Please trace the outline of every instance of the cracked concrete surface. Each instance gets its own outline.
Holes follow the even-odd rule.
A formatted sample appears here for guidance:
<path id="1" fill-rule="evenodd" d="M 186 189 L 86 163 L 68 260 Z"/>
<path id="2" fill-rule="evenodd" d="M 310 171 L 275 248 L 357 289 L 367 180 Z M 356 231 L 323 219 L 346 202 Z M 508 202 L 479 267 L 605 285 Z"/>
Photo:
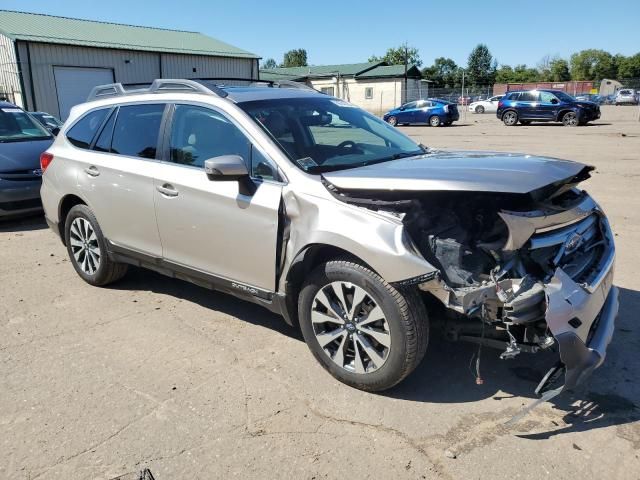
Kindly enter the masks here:
<path id="1" fill-rule="evenodd" d="M 536 478 L 637 478 L 640 471 L 640 390 L 638 383 L 640 335 L 636 324 L 640 301 L 639 287 L 640 197 L 636 181 L 640 171 L 640 123 L 636 122 L 637 109 L 606 107 L 600 125 L 574 129 L 552 126 L 504 127 L 491 115 L 467 115 L 466 125 L 449 128 L 407 127 L 402 130 L 428 145 L 445 148 L 523 151 L 579 160 L 594 164 L 598 170 L 586 185 L 608 212 L 617 235 L 618 255 L 616 283 L 621 287 L 621 311 L 607 361 L 586 389 L 573 396 L 539 407 L 518 424 L 507 428 L 504 423 L 533 400 L 532 389 L 545 368 L 524 355 L 512 362 L 497 360 L 497 352 L 484 350 L 482 369 L 485 385 L 476 386 L 468 367 L 473 345 L 443 343 L 434 337 L 424 362 L 408 380 L 383 396 L 364 393 L 338 383 L 316 364 L 297 332 L 271 313 L 236 299 L 146 271 L 133 269 L 125 280 L 109 288 L 93 288 L 83 283 L 70 266 L 63 247 L 39 218 L 0 223 L 0 479 L 111 479 L 149 467 L 157 480 L 196 478 L 406 478 L 411 479 Z"/>

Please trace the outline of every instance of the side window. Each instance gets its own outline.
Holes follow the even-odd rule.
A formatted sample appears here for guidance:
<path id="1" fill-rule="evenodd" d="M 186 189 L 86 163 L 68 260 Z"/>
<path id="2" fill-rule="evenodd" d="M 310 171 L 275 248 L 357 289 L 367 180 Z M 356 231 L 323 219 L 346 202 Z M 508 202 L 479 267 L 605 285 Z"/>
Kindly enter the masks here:
<path id="1" fill-rule="evenodd" d="M 113 133 L 117 113 L 117 109 L 114 109 L 110 116 L 108 120 L 102 129 L 94 146 L 94 150 L 102 152 L 110 152 Z"/>
<path id="2" fill-rule="evenodd" d="M 252 145 L 251 148 L 251 166 L 250 173 L 251 177 L 269 180 L 280 181 L 277 168 L 261 151 Z"/>
<path id="3" fill-rule="evenodd" d="M 551 103 L 551 101 L 557 98 L 552 94 L 548 92 L 540 92 L 540 101 L 543 103 Z"/>
<path id="4" fill-rule="evenodd" d="M 373 99 L 373 87 L 366 87 L 365 90 L 365 99 Z"/>
<path id="5" fill-rule="evenodd" d="M 405 110 L 412 109 L 416 108 L 417 104 L 417 102 L 411 102 L 404 104 L 403 107 Z"/>
<path id="6" fill-rule="evenodd" d="M 175 163 L 199 167 L 203 167 L 206 159 L 224 155 L 239 155 L 248 162 L 250 156 L 250 143 L 246 136 L 237 127 L 221 114 L 208 108 L 188 105 L 176 105 L 173 117 L 170 140 L 170 160 Z"/>
<path id="7" fill-rule="evenodd" d="M 520 95 L 519 101 L 528 102 L 534 102 L 538 101 L 539 95 L 537 92 L 522 92 Z"/>
<path id="8" fill-rule="evenodd" d="M 113 138 L 111 144 L 111 152 L 118 154 L 149 159 L 155 159 L 160 127 L 165 104 L 142 104 L 136 105 L 121 106 L 118 112 L 113 133 Z"/>
<path id="9" fill-rule="evenodd" d="M 333 86 L 331 87 L 322 87 L 321 89 L 321 93 L 331 96 L 334 96 L 334 88 Z"/>
<path id="10" fill-rule="evenodd" d="M 515 93 L 512 93 L 507 96 L 508 100 L 515 101 L 519 100 L 520 94 L 519 92 Z"/>
<path id="11" fill-rule="evenodd" d="M 66 137 L 73 145 L 79 148 L 88 149 L 97 131 L 111 109 L 107 108 L 94 111 L 87 114 L 80 120 L 67 132 Z"/>

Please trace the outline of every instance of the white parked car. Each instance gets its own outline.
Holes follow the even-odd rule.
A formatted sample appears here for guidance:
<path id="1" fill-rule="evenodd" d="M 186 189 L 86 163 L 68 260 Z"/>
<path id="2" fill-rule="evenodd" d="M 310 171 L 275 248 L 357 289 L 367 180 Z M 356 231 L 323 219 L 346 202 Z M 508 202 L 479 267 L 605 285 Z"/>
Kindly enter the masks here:
<path id="1" fill-rule="evenodd" d="M 473 102 L 469 105 L 469 111 L 480 114 L 488 112 L 495 113 L 498 107 L 498 103 L 505 95 L 497 95 L 485 100 Z"/>
<path id="2" fill-rule="evenodd" d="M 617 92 L 615 99 L 615 105 L 620 105 L 629 104 L 634 105 L 638 103 L 638 99 L 637 92 L 632 89 L 622 89 Z"/>

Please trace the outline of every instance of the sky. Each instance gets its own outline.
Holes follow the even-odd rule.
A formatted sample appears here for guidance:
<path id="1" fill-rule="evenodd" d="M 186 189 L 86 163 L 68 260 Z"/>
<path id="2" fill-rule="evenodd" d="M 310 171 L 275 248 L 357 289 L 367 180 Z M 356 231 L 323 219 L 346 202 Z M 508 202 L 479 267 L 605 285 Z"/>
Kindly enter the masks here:
<path id="1" fill-rule="evenodd" d="M 284 51 L 295 48 L 306 48 L 310 65 L 366 62 L 371 55 L 381 55 L 390 47 L 405 43 L 418 48 L 424 66 L 430 65 L 437 56 L 451 57 L 458 65 L 465 65 L 470 51 L 479 43 L 485 43 L 499 63 L 512 65 L 524 63 L 534 67 L 545 55 L 568 58 L 571 53 L 588 48 L 596 48 L 626 55 L 640 53 L 640 4 L 635 0 L 615 0 L 611 8 L 605 9 L 606 1 L 578 0 L 524 2 L 491 0 L 437 1 L 428 0 L 399 2 L 380 0 L 269 1 L 127 0 L 94 1 L 90 0 L 0 0 L 0 9 L 26 11 L 113 22 L 202 32 L 267 59 L 271 57 L 281 62 Z"/>

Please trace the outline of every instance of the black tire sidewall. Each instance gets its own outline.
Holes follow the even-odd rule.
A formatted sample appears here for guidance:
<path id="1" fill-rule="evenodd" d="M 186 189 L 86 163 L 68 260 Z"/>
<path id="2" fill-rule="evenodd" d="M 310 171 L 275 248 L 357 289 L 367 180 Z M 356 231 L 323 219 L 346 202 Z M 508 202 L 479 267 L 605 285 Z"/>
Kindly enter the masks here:
<path id="1" fill-rule="evenodd" d="M 516 111 L 511 110 L 509 111 L 504 113 L 503 116 L 503 123 L 507 126 L 516 126 L 519 120 L 519 116 Z M 515 121 L 512 123 L 514 124 L 508 124 L 506 120 L 506 118 L 510 115 L 515 115 Z"/>
<path id="2" fill-rule="evenodd" d="M 99 225 L 93 213 L 89 207 L 85 205 L 76 205 L 68 213 L 65 223 L 65 241 L 70 261 L 78 274 L 83 280 L 92 285 L 101 285 L 106 279 L 109 273 L 109 264 L 107 245 Z M 77 218 L 83 218 L 90 223 L 96 235 L 101 254 L 100 263 L 98 268 L 94 274 L 90 275 L 84 272 L 77 263 L 71 249 L 70 240 L 70 234 L 71 224 Z"/>
<path id="3" fill-rule="evenodd" d="M 300 325 L 305 341 L 314 356 L 324 368 L 341 381 L 356 388 L 371 391 L 380 391 L 391 387 L 400 381 L 406 376 L 408 347 L 407 338 L 402 318 L 401 308 L 387 288 L 392 288 L 371 271 L 349 262 L 329 262 L 314 270 L 300 292 L 298 305 L 299 311 Z M 391 349 L 384 365 L 374 372 L 363 374 L 352 373 L 340 367 L 332 361 L 319 344 L 315 336 L 310 314 L 314 297 L 320 289 L 333 281 L 343 281 L 352 283 L 365 289 L 383 311 L 386 318 L 391 337 Z M 419 319 L 426 322 L 427 318 Z"/>

